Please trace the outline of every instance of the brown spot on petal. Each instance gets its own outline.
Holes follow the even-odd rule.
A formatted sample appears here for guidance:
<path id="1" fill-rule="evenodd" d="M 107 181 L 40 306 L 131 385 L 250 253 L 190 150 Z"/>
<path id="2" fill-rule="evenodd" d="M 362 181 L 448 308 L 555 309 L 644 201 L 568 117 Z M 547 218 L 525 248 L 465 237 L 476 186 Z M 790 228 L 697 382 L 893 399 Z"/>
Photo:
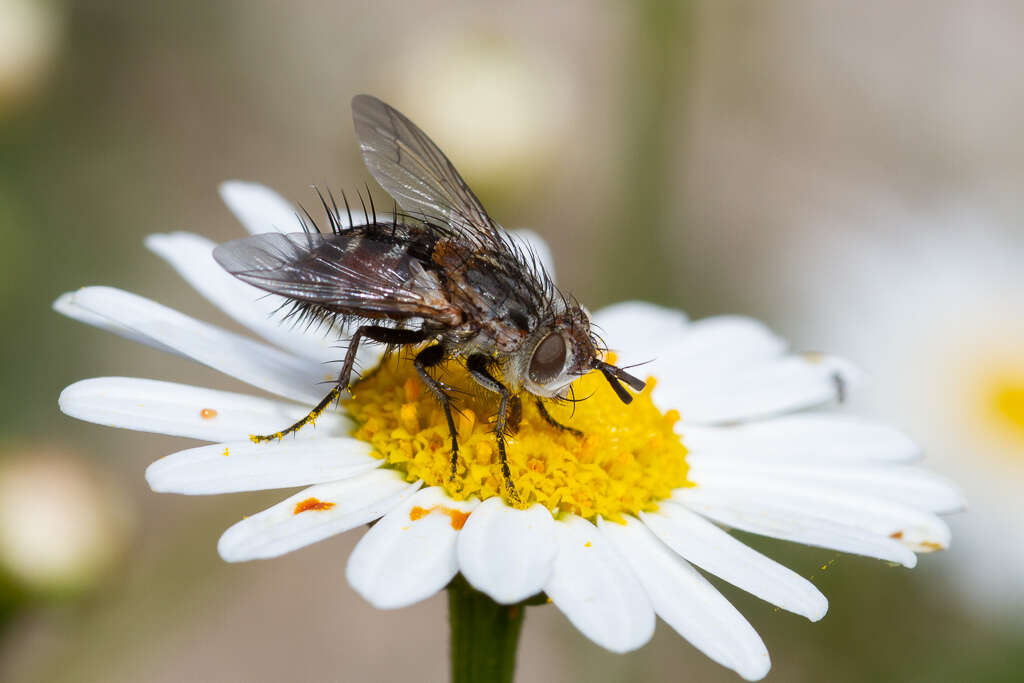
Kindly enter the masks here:
<path id="1" fill-rule="evenodd" d="M 891 534 L 890 533 L 890 538 L 894 539 L 899 540 L 903 538 L 903 532 L 901 531 L 897 531 Z"/>
<path id="2" fill-rule="evenodd" d="M 425 508 L 418 506 L 414 506 L 409 513 L 410 520 L 415 522 L 436 511 L 449 516 L 451 521 L 452 528 L 456 530 L 461 530 L 471 514 L 470 513 L 451 508 L 444 506 L 434 506 L 430 508 Z"/>
<path id="3" fill-rule="evenodd" d="M 322 511 L 329 510 L 335 506 L 334 502 L 321 501 L 315 497 L 311 497 L 296 504 L 294 511 L 295 515 L 308 511 Z"/>
<path id="4" fill-rule="evenodd" d="M 200 412 L 200 418 L 207 420 L 215 418 L 218 414 L 217 410 L 210 408 L 203 408 Z"/>

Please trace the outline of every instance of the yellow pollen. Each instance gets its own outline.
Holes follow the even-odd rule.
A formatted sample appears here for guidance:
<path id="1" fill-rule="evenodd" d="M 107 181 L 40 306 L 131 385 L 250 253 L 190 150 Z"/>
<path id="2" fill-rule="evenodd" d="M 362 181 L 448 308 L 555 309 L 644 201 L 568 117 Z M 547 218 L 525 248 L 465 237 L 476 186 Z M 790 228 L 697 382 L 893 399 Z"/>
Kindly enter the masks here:
<path id="1" fill-rule="evenodd" d="M 622 515 L 653 510 L 677 488 L 690 486 L 685 447 L 673 428 L 680 418 L 677 411 L 660 412 L 651 401 L 652 379 L 629 406 L 622 403 L 600 373 L 592 372 L 573 384 L 574 396 L 587 398 L 575 404 L 544 403 L 555 421 L 582 432 L 581 436 L 548 424 L 537 410 L 532 395 L 522 393 L 522 417 L 518 429 L 505 437 L 509 466 L 519 501 L 510 499 L 504 485 L 494 431 L 497 397 L 478 386 L 459 363 L 447 364 L 436 376 L 454 389 L 456 431 L 460 448 L 455 479 L 450 481 L 451 438 L 442 407 L 420 381 L 410 363 L 395 354 L 357 384 L 353 396 L 343 402 L 356 423 L 354 436 L 373 445 L 374 455 L 387 461 L 385 466 L 403 473 L 408 481 L 422 480 L 428 485 L 440 486 L 456 500 L 502 496 L 507 503 L 523 508 L 538 502 L 556 514 L 567 511 L 592 520 L 598 516 L 622 522 Z"/>

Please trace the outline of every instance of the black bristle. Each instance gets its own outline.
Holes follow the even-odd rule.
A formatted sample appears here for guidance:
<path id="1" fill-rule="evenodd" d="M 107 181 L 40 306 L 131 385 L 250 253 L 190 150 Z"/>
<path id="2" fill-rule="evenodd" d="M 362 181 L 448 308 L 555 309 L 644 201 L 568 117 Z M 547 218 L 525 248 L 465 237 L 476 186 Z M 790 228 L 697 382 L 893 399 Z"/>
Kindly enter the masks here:
<path id="1" fill-rule="evenodd" d="M 369 188 L 366 184 L 366 191 L 368 199 L 370 204 L 372 219 L 368 222 L 377 223 L 377 217 L 372 194 Z"/>
<path id="2" fill-rule="evenodd" d="M 354 222 L 352 216 L 349 202 L 343 190 L 342 195 L 343 201 L 345 206 L 348 219 L 349 226 L 350 228 L 354 226 Z"/>

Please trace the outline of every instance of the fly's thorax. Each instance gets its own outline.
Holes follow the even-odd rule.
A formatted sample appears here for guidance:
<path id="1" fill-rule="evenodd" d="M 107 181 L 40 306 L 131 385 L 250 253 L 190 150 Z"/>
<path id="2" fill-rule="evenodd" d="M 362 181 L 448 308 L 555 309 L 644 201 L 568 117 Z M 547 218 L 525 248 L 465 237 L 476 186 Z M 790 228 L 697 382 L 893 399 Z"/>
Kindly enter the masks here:
<path id="1" fill-rule="evenodd" d="M 543 320 L 553 314 L 546 286 L 529 267 L 512 253 L 475 250 L 469 245 L 448 240 L 440 240 L 433 248 L 432 261 L 443 275 L 445 289 L 450 300 L 463 311 L 464 319 L 479 331 L 481 347 L 489 345 L 498 353 L 511 353 L 517 351 Z"/>

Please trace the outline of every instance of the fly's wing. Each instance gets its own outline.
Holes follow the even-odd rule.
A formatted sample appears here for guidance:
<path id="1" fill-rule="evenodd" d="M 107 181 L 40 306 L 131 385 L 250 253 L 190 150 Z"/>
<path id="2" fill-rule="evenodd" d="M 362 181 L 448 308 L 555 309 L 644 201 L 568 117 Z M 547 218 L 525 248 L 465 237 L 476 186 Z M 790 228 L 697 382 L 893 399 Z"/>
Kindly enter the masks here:
<path id="1" fill-rule="evenodd" d="M 426 134 L 401 113 L 378 99 L 368 95 L 357 95 L 352 102 L 354 123 L 365 163 L 376 180 L 395 200 L 404 211 L 416 217 L 440 219 L 452 227 L 461 236 L 496 247 L 504 247 L 506 243 L 500 227 L 491 220 L 477 198 L 448 159 Z"/>
<path id="2" fill-rule="evenodd" d="M 302 233 L 268 233 L 235 240 L 217 246 L 213 253 L 215 260 L 231 275 L 262 290 L 297 301 L 316 305 L 345 314 L 402 319 L 417 317 L 448 323 L 448 303 L 432 275 L 424 270 L 420 262 L 398 243 L 376 240 L 354 230 L 336 234 Z"/>

